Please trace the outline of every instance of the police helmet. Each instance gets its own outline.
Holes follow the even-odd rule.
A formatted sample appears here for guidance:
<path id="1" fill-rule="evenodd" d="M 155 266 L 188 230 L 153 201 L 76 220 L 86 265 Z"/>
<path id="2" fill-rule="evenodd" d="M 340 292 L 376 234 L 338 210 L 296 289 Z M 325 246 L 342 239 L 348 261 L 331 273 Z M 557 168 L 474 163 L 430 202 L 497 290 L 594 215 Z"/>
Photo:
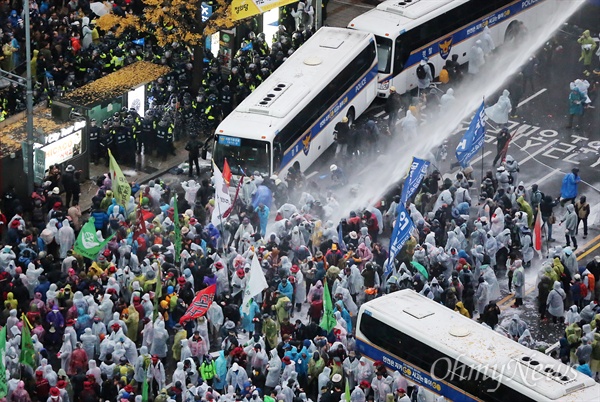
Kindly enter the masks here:
<path id="1" fill-rule="evenodd" d="M 252 30 L 250 33 L 249 31 L 248 38 L 251 40 L 255 40 L 256 36 L 256 35 Z"/>
<path id="2" fill-rule="evenodd" d="M 208 101 L 210 104 L 214 104 L 217 102 L 217 98 L 216 95 L 212 94 L 208 96 Z"/>
<path id="3" fill-rule="evenodd" d="M 248 73 L 244 73 L 246 74 L 244 76 L 246 80 L 248 80 L 252 79 L 252 74 Z"/>

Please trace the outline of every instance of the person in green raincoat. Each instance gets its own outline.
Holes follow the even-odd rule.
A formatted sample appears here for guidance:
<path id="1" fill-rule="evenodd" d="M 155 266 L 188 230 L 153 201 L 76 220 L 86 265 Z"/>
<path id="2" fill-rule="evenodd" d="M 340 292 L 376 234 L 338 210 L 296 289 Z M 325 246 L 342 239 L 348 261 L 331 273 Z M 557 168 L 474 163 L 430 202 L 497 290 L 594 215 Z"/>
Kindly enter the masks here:
<path id="1" fill-rule="evenodd" d="M 128 338 L 132 340 L 136 344 L 138 336 L 139 318 L 139 314 L 133 305 L 129 305 L 127 312 L 127 316 L 124 320 L 128 330 L 127 333 Z"/>
<path id="2" fill-rule="evenodd" d="M 288 297 L 281 293 L 277 292 L 278 299 L 275 305 L 272 306 L 272 310 L 276 312 L 278 321 L 281 324 L 286 318 L 289 319 L 289 317 L 291 306 L 291 301 Z"/>
<path id="3" fill-rule="evenodd" d="M 182 328 L 180 324 L 176 324 L 174 328 L 177 330 L 177 331 L 174 336 L 173 344 L 172 349 L 173 354 L 173 358 L 176 362 L 180 361 L 181 351 L 181 340 L 186 339 L 187 339 L 187 332 L 186 330 Z"/>
<path id="4" fill-rule="evenodd" d="M 263 314 L 263 320 L 262 331 L 264 336 L 267 343 L 267 349 L 269 350 L 276 347 L 278 343 L 279 326 L 275 320 L 268 314 Z"/>
<path id="5" fill-rule="evenodd" d="M 312 357 L 309 361 L 308 366 L 308 388 L 313 392 L 317 391 L 317 386 L 319 374 L 322 372 L 325 366 L 325 360 L 321 357 L 319 351 L 314 351 Z"/>
<path id="6" fill-rule="evenodd" d="M 517 198 L 517 202 L 519 206 L 521 211 L 525 212 L 527 215 L 528 228 L 532 228 L 534 219 L 533 212 L 533 210 L 530 204 L 525 200 L 523 196 L 520 196 Z"/>
<path id="7" fill-rule="evenodd" d="M 595 48 L 596 50 L 597 45 L 593 38 L 592 38 L 589 30 L 585 30 L 582 34 L 577 41 L 581 46 L 581 55 L 579 59 L 580 62 L 583 62 L 584 70 L 584 75 L 589 76 L 591 67 L 592 60 L 594 53 Z"/>

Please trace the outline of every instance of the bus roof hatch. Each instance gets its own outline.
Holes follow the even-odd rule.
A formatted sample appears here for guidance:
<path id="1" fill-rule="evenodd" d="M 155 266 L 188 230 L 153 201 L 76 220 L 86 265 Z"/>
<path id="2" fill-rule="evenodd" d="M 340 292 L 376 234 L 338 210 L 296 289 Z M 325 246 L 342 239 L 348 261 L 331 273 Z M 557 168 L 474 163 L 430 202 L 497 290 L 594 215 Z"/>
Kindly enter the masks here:
<path id="1" fill-rule="evenodd" d="M 410 19 L 416 19 L 425 15 L 439 8 L 444 5 L 452 2 L 454 0 L 404 0 L 396 1 L 392 0 L 381 3 L 377 6 L 377 9 L 388 12 L 397 14 Z"/>

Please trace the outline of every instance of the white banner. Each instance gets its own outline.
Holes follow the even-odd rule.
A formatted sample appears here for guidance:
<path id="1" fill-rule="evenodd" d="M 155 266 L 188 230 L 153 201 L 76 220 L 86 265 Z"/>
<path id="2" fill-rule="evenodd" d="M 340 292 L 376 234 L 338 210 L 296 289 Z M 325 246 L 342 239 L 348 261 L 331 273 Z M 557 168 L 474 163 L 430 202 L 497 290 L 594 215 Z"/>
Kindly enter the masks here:
<path id="1" fill-rule="evenodd" d="M 215 202 L 214 209 L 212 215 L 211 221 L 213 225 L 217 226 L 221 223 L 222 219 L 222 215 L 231 207 L 232 203 L 231 198 L 229 194 L 229 189 L 223 178 L 222 173 L 218 167 L 213 162 L 214 172 Z"/>

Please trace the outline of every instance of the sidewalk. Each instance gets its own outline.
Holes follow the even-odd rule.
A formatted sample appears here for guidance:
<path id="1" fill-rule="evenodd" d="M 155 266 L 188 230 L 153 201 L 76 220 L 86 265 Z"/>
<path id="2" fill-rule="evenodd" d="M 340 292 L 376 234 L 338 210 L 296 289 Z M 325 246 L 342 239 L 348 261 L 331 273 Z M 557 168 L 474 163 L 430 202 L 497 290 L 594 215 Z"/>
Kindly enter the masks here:
<path id="1" fill-rule="evenodd" d="M 164 174 L 173 168 L 187 161 L 188 157 L 188 153 L 185 149 L 186 139 L 175 142 L 175 156 L 170 155 L 165 162 L 155 156 L 136 155 L 136 167 L 120 165 L 121 169 L 129 182 L 135 182 L 139 184 L 145 183 Z M 108 168 L 103 161 L 97 165 L 90 163 L 90 179 L 81 183 L 80 205 L 82 212 L 89 211 L 92 205 L 92 197 L 96 194 L 98 187 L 95 182 L 97 178 L 108 172 Z"/>

